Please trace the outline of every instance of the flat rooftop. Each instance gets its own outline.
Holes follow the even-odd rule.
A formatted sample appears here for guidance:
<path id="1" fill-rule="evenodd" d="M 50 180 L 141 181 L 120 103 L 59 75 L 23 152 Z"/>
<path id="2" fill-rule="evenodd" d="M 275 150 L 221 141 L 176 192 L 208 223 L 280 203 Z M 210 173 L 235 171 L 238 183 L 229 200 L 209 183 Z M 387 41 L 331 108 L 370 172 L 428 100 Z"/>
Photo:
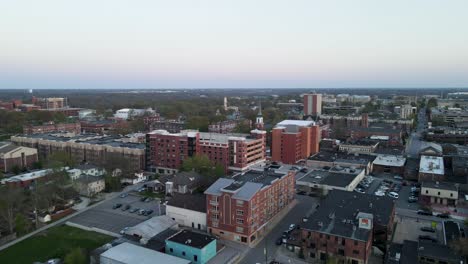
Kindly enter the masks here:
<path id="1" fill-rule="evenodd" d="M 300 120 L 284 120 L 280 122 L 275 126 L 288 126 L 292 125 L 293 126 L 301 126 L 303 127 L 312 126 L 316 124 L 314 121 Z"/>
<path id="2" fill-rule="evenodd" d="M 235 198 L 233 199 L 247 200 L 247 201 L 251 199 L 255 193 L 264 187 L 270 185 L 275 181 L 282 178 L 288 174 L 288 172 L 278 172 L 271 168 L 266 170 L 250 170 L 246 172 L 234 175 L 232 178 L 220 178 L 208 188 L 205 192 L 205 194 L 220 195 L 224 192 L 230 192 L 235 194 L 231 197 Z"/>
<path id="3" fill-rule="evenodd" d="M 422 155 L 420 161 L 419 172 L 422 173 L 435 174 L 444 175 L 445 172 L 443 159 L 442 157 L 428 156 Z"/>
<path id="4" fill-rule="evenodd" d="M 374 160 L 376 156 L 373 156 L 365 154 L 349 154 L 344 152 L 326 151 L 321 151 L 309 157 L 308 160 L 314 161 L 337 162 L 364 164 L 366 164 Z"/>
<path id="5" fill-rule="evenodd" d="M 456 184 L 455 183 L 447 182 L 441 182 L 435 181 L 437 182 L 431 181 L 424 181 L 421 183 L 421 187 L 424 188 L 429 188 L 446 190 L 453 191 L 458 191 L 458 188 Z"/>
<path id="6" fill-rule="evenodd" d="M 170 241 L 192 247 L 200 249 L 204 248 L 206 246 L 216 239 L 215 238 L 211 236 L 186 230 L 182 230 L 182 231 L 178 233 L 167 239 L 169 241 Z"/>
<path id="7" fill-rule="evenodd" d="M 373 162 L 374 165 L 386 166 L 395 167 L 402 167 L 404 166 L 406 162 L 406 158 L 402 157 L 404 156 L 388 155 L 378 155 L 376 159 Z"/>
<path id="8" fill-rule="evenodd" d="M 102 257 L 116 261 L 123 264 L 151 264 L 155 263 L 186 264 L 190 264 L 192 261 L 187 260 L 167 254 L 135 245 L 126 242 L 113 247 L 101 254 L 101 258 Z"/>
<path id="9" fill-rule="evenodd" d="M 353 169 L 353 172 L 344 172 L 325 170 L 313 170 L 307 173 L 296 181 L 299 185 L 300 182 L 326 185 L 330 186 L 345 187 L 349 185 L 362 171 L 362 169 Z"/>

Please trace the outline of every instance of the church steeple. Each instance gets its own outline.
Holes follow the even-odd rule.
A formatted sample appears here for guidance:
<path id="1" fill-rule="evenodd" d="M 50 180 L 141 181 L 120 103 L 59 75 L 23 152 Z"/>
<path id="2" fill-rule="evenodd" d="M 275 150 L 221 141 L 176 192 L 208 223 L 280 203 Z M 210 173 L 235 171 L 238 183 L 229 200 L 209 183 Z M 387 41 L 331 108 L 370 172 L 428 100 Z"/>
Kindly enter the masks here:
<path id="1" fill-rule="evenodd" d="M 262 113 L 261 100 L 259 103 L 259 110 L 256 118 L 256 122 L 255 125 L 256 129 L 263 130 L 264 128 L 263 118 Z"/>

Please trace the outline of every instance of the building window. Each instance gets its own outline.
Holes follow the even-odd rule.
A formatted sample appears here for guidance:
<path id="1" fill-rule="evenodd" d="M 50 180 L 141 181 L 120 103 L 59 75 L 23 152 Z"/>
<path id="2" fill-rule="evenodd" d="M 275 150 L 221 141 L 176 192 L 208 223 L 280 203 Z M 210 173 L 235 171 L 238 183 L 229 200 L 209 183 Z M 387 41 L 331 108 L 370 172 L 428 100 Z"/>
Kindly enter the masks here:
<path id="1" fill-rule="evenodd" d="M 322 238 L 323 238 L 323 234 L 320 234 L 319 237 Z"/>
<path id="2" fill-rule="evenodd" d="M 236 214 L 242 216 L 244 215 L 244 211 L 242 210 L 236 210 Z"/>
<path id="3" fill-rule="evenodd" d="M 354 245 L 357 246 L 358 244 L 358 242 L 356 241 L 354 241 Z"/>
<path id="4" fill-rule="evenodd" d="M 328 235 L 326 236 L 327 240 L 330 240 L 330 235 Z"/>
<path id="5" fill-rule="evenodd" d="M 244 228 L 242 227 L 236 227 L 236 232 L 239 233 L 243 233 L 244 232 Z"/>
<path id="6" fill-rule="evenodd" d="M 315 252 L 310 252 L 309 255 L 310 258 L 315 258 Z"/>
<path id="7" fill-rule="evenodd" d="M 236 205 L 239 206 L 243 206 L 244 205 L 244 201 L 242 200 L 236 200 Z"/>
<path id="8" fill-rule="evenodd" d="M 170 248 L 170 252 L 172 253 L 173 252 L 173 248 Z"/>
<path id="9" fill-rule="evenodd" d="M 450 197 L 453 197 L 453 193 L 450 193 Z"/>
<path id="10" fill-rule="evenodd" d="M 428 194 L 428 190 L 426 190 L 426 194 Z"/>
<path id="11" fill-rule="evenodd" d="M 194 261 L 197 262 L 198 260 L 198 256 L 196 255 L 192 256 L 194 257 Z"/>
<path id="12" fill-rule="evenodd" d="M 440 190 L 438 193 L 439 197 L 440 195 Z"/>
<path id="13" fill-rule="evenodd" d="M 186 254 L 184 250 L 182 253 L 183 256 L 186 256 Z"/>
<path id="14" fill-rule="evenodd" d="M 359 251 L 357 250 L 353 250 L 353 254 L 358 255 L 359 253 Z"/>
<path id="15" fill-rule="evenodd" d="M 338 249 L 338 255 L 344 256 L 345 254 L 344 250 L 342 249 Z"/>
<path id="16" fill-rule="evenodd" d="M 236 218 L 236 223 L 239 224 L 243 224 L 244 222 L 244 220 L 239 218 Z"/>

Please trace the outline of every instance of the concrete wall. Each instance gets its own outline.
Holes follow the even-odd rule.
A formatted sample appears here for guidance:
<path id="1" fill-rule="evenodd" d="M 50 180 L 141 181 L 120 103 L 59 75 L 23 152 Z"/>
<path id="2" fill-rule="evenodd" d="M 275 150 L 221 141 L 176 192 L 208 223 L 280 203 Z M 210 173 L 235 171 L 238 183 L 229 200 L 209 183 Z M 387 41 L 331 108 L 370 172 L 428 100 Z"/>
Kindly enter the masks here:
<path id="1" fill-rule="evenodd" d="M 179 225 L 192 228 L 192 227 L 196 229 L 205 230 L 207 229 L 206 217 L 206 213 L 195 211 L 168 205 L 166 207 L 166 215 L 167 215 L 175 220 Z M 198 227 L 200 224 L 200 228 Z"/>

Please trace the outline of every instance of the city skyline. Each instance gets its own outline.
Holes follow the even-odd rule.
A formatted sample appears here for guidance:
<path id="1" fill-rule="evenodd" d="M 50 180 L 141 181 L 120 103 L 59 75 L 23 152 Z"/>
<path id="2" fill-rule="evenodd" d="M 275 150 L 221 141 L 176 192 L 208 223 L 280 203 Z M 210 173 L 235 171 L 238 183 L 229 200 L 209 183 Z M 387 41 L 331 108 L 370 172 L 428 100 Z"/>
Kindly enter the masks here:
<path id="1" fill-rule="evenodd" d="M 163 1 L 142 1 L 137 4 L 126 1 L 83 1 L 73 4 L 47 0 L 42 2 L 24 1 L 0 3 L 0 89 L 83 89 L 145 89 L 236 88 L 458 88 L 468 87 L 468 30 L 464 25 L 468 24 L 468 18 L 464 13 L 468 5 L 465 1 L 394 1 L 387 3 L 365 0 L 358 3 L 346 1 L 296 1 L 287 4 L 281 1 L 257 1 L 253 4 L 246 1 L 203 1 L 195 3 L 188 1 L 169 2 Z"/>

